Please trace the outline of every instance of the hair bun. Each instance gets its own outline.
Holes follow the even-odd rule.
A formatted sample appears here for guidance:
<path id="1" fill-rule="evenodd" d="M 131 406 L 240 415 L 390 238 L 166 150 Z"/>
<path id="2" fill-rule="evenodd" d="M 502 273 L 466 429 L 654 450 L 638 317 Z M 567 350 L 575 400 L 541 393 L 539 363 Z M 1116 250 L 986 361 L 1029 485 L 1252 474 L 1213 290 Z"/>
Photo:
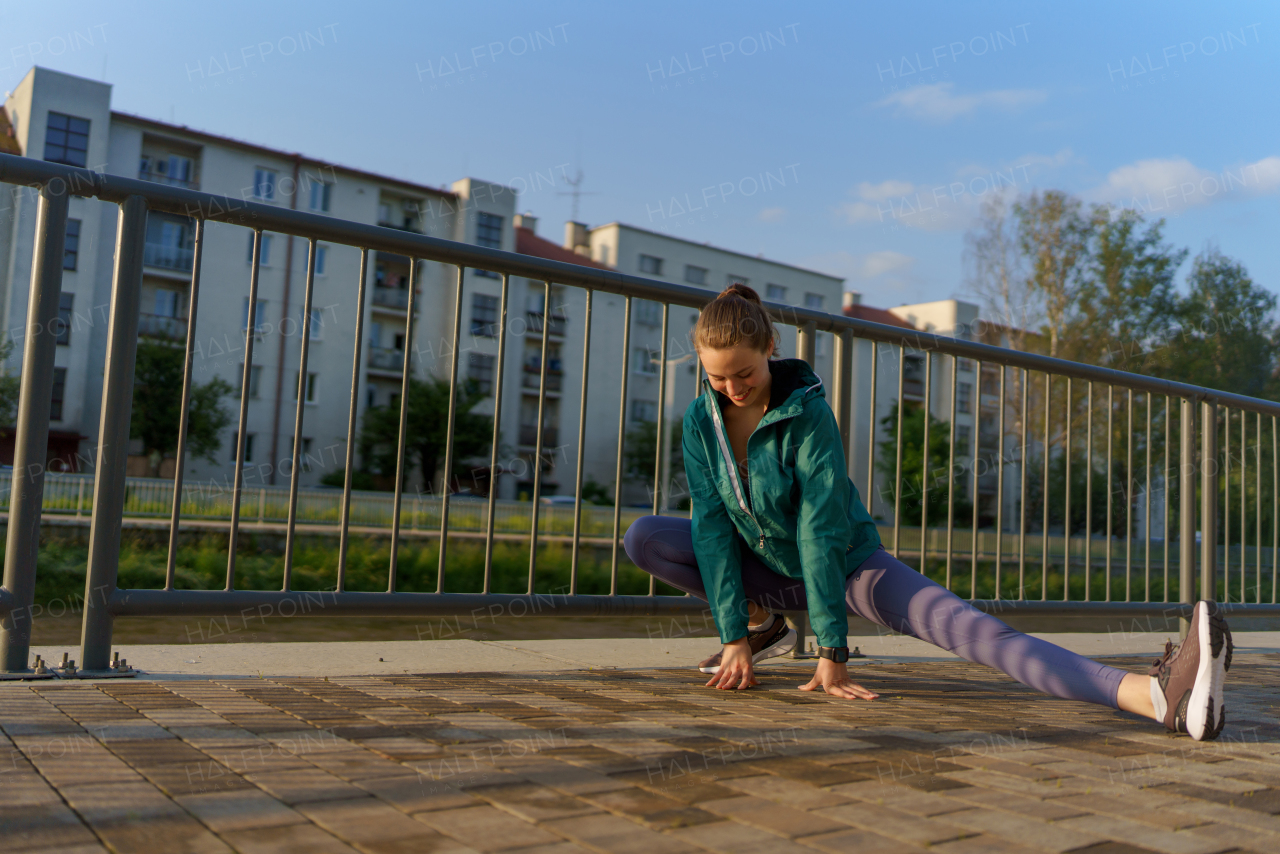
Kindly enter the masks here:
<path id="1" fill-rule="evenodd" d="M 744 283 L 734 282 L 727 287 L 719 294 L 717 298 L 723 298 L 727 296 L 737 296 L 757 305 L 762 305 L 761 299 L 756 291 Z"/>

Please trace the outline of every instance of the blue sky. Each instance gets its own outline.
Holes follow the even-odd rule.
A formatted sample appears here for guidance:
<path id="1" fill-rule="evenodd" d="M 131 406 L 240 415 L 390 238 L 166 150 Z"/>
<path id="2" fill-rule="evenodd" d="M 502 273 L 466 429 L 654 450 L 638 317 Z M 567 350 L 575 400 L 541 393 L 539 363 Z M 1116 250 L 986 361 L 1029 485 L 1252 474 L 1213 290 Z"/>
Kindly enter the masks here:
<path id="1" fill-rule="evenodd" d="M 13 3 L 0 1 L 0 87 L 11 88 L 33 63 L 114 83 L 115 108 L 439 186 L 466 175 L 525 187 L 520 206 L 541 218 L 540 233 L 557 240 L 571 209 L 565 179 L 583 171 L 580 218 L 593 225 L 617 220 L 833 273 L 880 307 L 964 295 L 963 236 L 978 205 L 999 186 L 1018 190 L 1060 188 L 1092 201 L 1138 206 L 1168 219 L 1167 238 L 1196 252 L 1212 243 L 1244 263 L 1259 284 L 1280 290 L 1276 237 L 1280 219 L 1280 114 L 1275 110 L 1280 17 L 1275 3 L 847 3 L 473 3 Z"/>

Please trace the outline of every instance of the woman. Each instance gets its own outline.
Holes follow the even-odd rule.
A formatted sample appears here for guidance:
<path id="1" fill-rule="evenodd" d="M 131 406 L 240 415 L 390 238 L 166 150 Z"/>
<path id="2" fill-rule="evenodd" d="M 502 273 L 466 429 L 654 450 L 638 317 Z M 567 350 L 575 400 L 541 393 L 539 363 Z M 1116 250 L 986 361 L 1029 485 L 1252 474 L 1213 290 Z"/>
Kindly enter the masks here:
<path id="1" fill-rule="evenodd" d="M 1147 677 L 1110 667 L 1020 632 L 976 608 L 889 555 L 849 476 L 839 432 L 817 376 L 802 360 L 771 360 L 777 335 L 755 291 L 735 283 L 703 309 L 694 331 L 695 345 L 707 374 L 705 392 L 691 403 L 684 416 L 683 451 L 692 504 L 692 519 L 648 516 L 634 522 L 625 537 L 626 552 L 638 566 L 672 586 L 710 602 L 723 650 L 700 664 L 710 687 L 742 690 L 755 685 L 754 664 L 793 650 L 797 636 L 773 610 L 807 610 L 820 649 L 816 673 L 800 690 L 822 690 L 837 698 L 874 700 L 878 695 L 848 678 L 847 610 L 894 631 L 923 639 L 967 659 L 998 668 L 1018 681 L 1055 696 L 1098 703 L 1149 717 L 1200 741 L 1217 737 L 1225 720 L 1221 689 L 1232 651 L 1231 633 L 1211 602 L 1196 603 L 1188 640 L 1175 649 L 1169 642 Z"/>

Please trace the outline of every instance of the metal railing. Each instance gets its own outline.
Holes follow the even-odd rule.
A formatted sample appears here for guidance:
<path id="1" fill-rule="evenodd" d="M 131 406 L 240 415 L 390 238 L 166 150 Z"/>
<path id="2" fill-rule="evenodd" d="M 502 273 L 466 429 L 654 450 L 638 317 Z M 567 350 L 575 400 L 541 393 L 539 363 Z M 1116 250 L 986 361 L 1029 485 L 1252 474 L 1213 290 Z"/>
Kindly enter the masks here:
<path id="1" fill-rule="evenodd" d="M 529 612 L 587 615 L 650 615 L 698 612 L 705 606 L 693 597 L 654 595 L 621 595 L 619 586 L 632 308 L 637 298 L 661 304 L 660 388 L 668 382 L 670 306 L 700 308 L 715 296 L 709 290 L 523 255 L 8 155 L 0 155 L 0 182 L 31 187 L 39 196 L 0 609 L 0 669 L 11 674 L 27 671 L 68 198 L 93 197 L 118 206 L 117 240 L 96 454 L 82 639 L 82 673 L 107 674 L 115 616 L 217 615 L 293 603 L 295 612 L 356 615 L 449 614 L 518 604 Z M 544 305 L 551 304 L 552 284 L 584 290 L 582 377 L 590 377 L 593 296 L 599 292 L 623 297 L 621 356 L 619 402 L 614 505 L 606 541 L 611 555 L 609 595 L 578 594 L 588 382 L 576 389 L 579 398 L 568 594 L 536 594 L 542 509 L 536 500 L 529 506 L 529 573 L 524 594 L 492 592 L 497 495 L 487 498 L 483 587 L 476 593 L 446 592 L 452 500 L 447 493 L 438 498 L 438 561 L 435 592 L 399 592 L 397 562 L 405 509 L 406 435 L 411 348 L 404 351 L 386 592 L 347 591 L 346 562 L 353 516 L 352 486 L 355 442 L 347 441 L 340 518 L 336 589 L 322 594 L 323 610 L 295 607 L 308 593 L 292 585 L 293 556 L 305 507 L 299 481 L 305 406 L 297 401 L 280 590 L 235 590 L 237 544 L 243 512 L 245 447 L 255 332 L 245 333 L 234 481 L 231 487 L 226 583 L 223 590 L 175 590 L 174 579 L 183 494 L 185 447 L 206 222 L 249 228 L 254 239 L 248 304 L 257 305 L 263 231 L 302 237 L 309 247 L 302 316 L 312 316 L 317 242 L 355 247 L 361 251 L 347 435 L 356 436 L 370 252 L 384 252 L 454 266 L 448 412 L 443 471 L 453 472 L 465 270 L 498 270 L 501 280 L 497 365 L 506 365 L 509 280 L 514 276 L 542 283 Z M 905 485 L 915 483 L 904 469 L 904 409 L 899 409 L 891 469 L 892 550 L 928 571 L 939 562 L 948 589 L 969 569 L 968 597 L 983 608 L 1015 607 L 1035 613 L 1188 614 L 1196 596 L 1219 599 L 1231 613 L 1276 614 L 1275 583 L 1280 541 L 1276 452 L 1279 403 L 774 303 L 765 303 L 779 323 L 797 328 L 797 356 L 813 363 L 817 332 L 832 333 L 835 346 L 831 404 L 846 450 L 857 431 L 867 431 L 865 501 L 874 514 L 887 510 L 877 493 L 878 365 L 896 358 L 896 400 L 903 401 L 905 357 L 923 355 L 924 454 L 918 482 L 921 517 L 916 533 L 904 515 Z M 117 584 L 122 522 L 126 507 L 130 415 L 148 210 L 178 214 L 196 221 L 180 426 L 170 517 L 166 585 L 156 590 L 120 589 Z M 957 477 L 980 450 L 956 448 L 956 368 L 960 359 L 997 367 L 999 392 L 985 414 L 996 421 L 994 531 L 981 530 L 979 476 Z M 1124 514 L 1114 507 L 1115 418 L 1126 412 L 1132 428 L 1135 400 L 1145 414 L 1145 536 L 1134 537 L 1132 488 L 1123 488 Z M 1155 486 L 1176 488 L 1180 549 L 1152 548 L 1150 497 Z M 854 339 L 871 341 L 870 418 L 854 424 Z M 548 452 L 549 335 L 540 340 L 538 401 L 532 460 Z M 1247 594 L 1246 574 L 1254 579 L 1253 602 L 1233 601 L 1232 507 L 1240 501 L 1242 539 L 1254 521 L 1252 551 L 1240 549 L 1240 592 Z M 951 410 L 945 484 L 931 483 L 930 425 L 932 416 Z M 504 371 L 496 370 L 489 471 L 498 471 Z M 1095 540 L 1093 482 L 1104 472 L 1107 540 L 1100 550 Z M 1055 535 L 1051 489 L 1058 466 L 1065 470 L 1064 530 Z M 1252 421 L 1255 449 L 1234 463 L 1229 444 L 1238 411 L 1243 441 Z M 414 263 L 407 298 L 404 339 L 413 342 L 419 269 Z M 1085 519 L 1078 525 L 1074 473 L 1085 465 Z M 1270 419 L 1271 473 L 1264 496 L 1263 418 Z M 655 460 L 651 510 L 663 507 L 662 458 Z M 973 490 L 971 519 L 957 518 L 957 488 Z M 658 395 L 655 444 L 661 457 L 668 418 Z M 945 520 L 929 519 L 930 493 L 946 491 Z M 1127 484 L 1138 483 L 1130 428 L 1123 471 Z M 1143 585 L 1134 585 L 1132 542 L 1142 540 Z M 1270 603 L 1263 603 L 1263 555 L 1270 550 Z M 1113 584 L 1118 542 L 1124 543 L 1123 587 Z M 306 376 L 310 337 L 300 335 L 299 373 Z M 948 388 L 934 386 L 934 364 L 950 366 Z M 1165 583 L 1157 600 L 1150 585 L 1153 558 Z M 532 496 L 541 495 L 543 465 L 534 465 Z M 1165 465 L 1152 480 L 1152 452 L 1159 448 Z M 1269 543 L 1264 543 L 1264 507 L 1270 509 Z M 1060 589 L 1050 596 L 1050 575 L 1061 573 Z M 1112 527 L 1119 515 L 1126 521 L 1119 542 Z M 1105 392 L 1107 433 L 1097 411 Z M 1169 465 L 1176 433 L 1179 464 Z M 1160 502 L 1167 520 L 1175 501 Z M 1219 498 L 1225 505 L 1219 542 Z M 1225 572 L 1217 573 L 1220 544 Z"/>

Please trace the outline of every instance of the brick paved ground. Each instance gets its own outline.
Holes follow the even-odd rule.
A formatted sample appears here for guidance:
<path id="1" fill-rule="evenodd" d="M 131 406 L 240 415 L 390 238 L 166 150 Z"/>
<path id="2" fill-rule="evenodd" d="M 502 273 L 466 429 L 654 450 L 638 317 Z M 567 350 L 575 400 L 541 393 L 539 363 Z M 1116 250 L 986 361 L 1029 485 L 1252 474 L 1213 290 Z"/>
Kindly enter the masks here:
<path id="1" fill-rule="evenodd" d="M 1228 687 L 1229 722 L 1220 742 L 1201 745 L 1122 712 L 1037 695 L 992 670 L 963 662 L 864 665 L 855 677 L 883 694 L 875 703 L 838 701 L 794 691 L 805 668 L 770 666 L 761 689 L 737 694 L 704 689 L 696 672 L 661 670 L 502 675 L 493 673 L 345 678 L 8 683 L 0 688 L 0 851 L 238 852 L 611 852 L 934 851 L 1169 852 L 1280 851 L 1280 654 L 1243 654 L 1236 657 Z M 1147 659 L 1115 660 L 1136 671 Z"/>

